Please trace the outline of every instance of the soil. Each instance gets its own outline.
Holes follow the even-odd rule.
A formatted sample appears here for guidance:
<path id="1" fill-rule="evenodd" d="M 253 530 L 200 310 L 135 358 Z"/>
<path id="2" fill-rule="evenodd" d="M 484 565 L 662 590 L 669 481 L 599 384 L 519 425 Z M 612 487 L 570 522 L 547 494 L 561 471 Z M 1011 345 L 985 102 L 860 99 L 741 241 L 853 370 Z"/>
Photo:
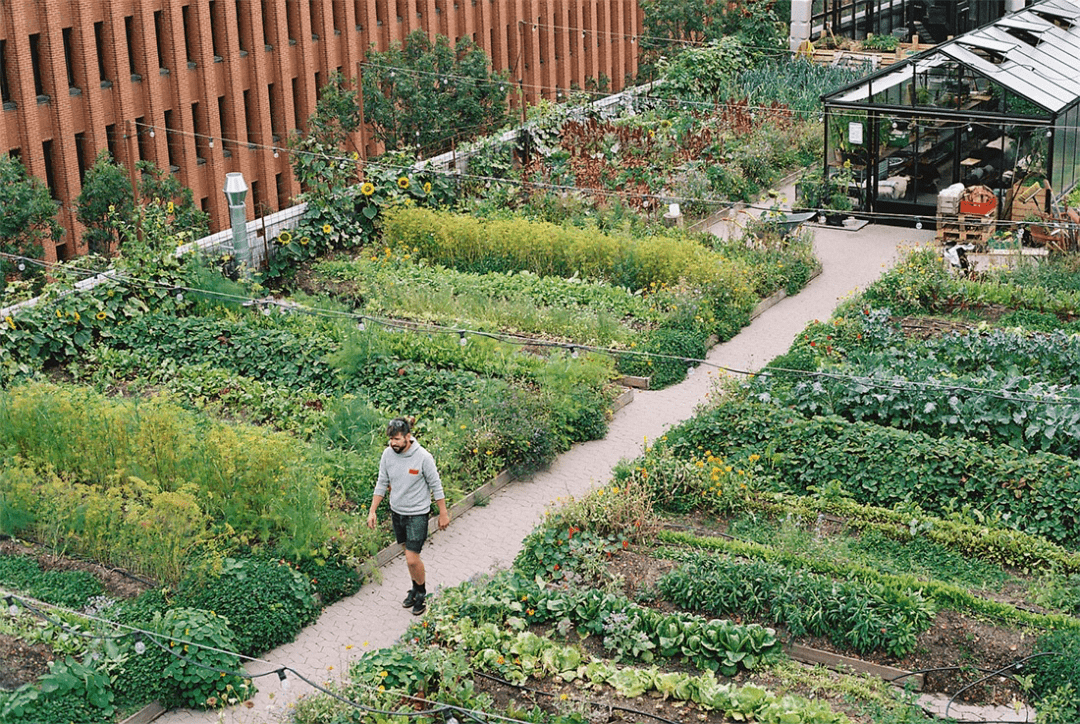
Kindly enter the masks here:
<path id="1" fill-rule="evenodd" d="M 924 340 L 950 333 L 967 333 L 977 326 L 973 323 L 960 320 L 921 316 L 895 318 L 893 321 L 898 324 L 905 336 L 910 339 Z"/>
<path id="2" fill-rule="evenodd" d="M 31 644 L 6 634 L 0 634 L 0 690 L 14 690 L 27 683 L 34 681 L 40 676 L 48 671 L 47 663 L 52 659 L 52 650 L 48 645 L 40 643 Z"/>
<path id="3" fill-rule="evenodd" d="M 101 581 L 108 595 L 115 599 L 133 599 L 148 589 L 159 587 L 157 583 L 134 576 L 119 569 L 112 569 L 99 564 L 56 555 L 44 549 L 25 542 L 5 537 L 0 540 L 0 555 L 25 555 L 33 557 L 44 570 L 79 571 L 89 572 Z"/>
<path id="4" fill-rule="evenodd" d="M 918 636 L 916 652 L 899 659 L 882 654 L 874 655 L 860 654 L 821 637 L 791 638 L 783 627 L 761 620 L 733 618 L 738 623 L 758 623 L 774 628 L 784 643 L 795 643 L 911 672 L 925 671 L 923 691 L 930 693 L 959 694 L 958 702 L 1008 705 L 1025 697 L 1013 680 L 1000 676 L 991 676 L 986 681 L 975 683 L 990 673 L 1004 668 L 1033 652 L 1035 638 L 1032 634 L 982 621 L 954 610 L 940 610 L 932 626 Z M 631 598 L 646 590 L 675 565 L 671 561 L 659 560 L 632 550 L 618 553 L 610 561 L 609 570 L 622 577 L 623 593 Z M 663 599 L 647 604 L 666 612 L 677 610 Z M 597 640 L 593 654 L 603 655 L 602 645 Z M 697 611 L 708 618 L 713 615 Z M 586 640 L 586 649 L 593 643 Z"/>

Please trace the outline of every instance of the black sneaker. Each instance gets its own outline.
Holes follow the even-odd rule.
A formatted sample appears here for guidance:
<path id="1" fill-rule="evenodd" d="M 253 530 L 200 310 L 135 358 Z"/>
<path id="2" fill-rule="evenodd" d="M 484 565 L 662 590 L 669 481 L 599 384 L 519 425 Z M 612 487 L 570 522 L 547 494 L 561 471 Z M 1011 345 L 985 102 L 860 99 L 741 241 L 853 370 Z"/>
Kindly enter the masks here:
<path id="1" fill-rule="evenodd" d="M 409 608 L 413 607 L 416 601 L 417 594 L 417 590 L 414 588 L 409 591 L 402 603 L 403 608 Z"/>
<path id="2" fill-rule="evenodd" d="M 412 611 L 413 615 L 419 616 L 425 613 L 426 609 L 426 604 L 425 602 L 426 594 L 421 592 L 414 592 Z"/>

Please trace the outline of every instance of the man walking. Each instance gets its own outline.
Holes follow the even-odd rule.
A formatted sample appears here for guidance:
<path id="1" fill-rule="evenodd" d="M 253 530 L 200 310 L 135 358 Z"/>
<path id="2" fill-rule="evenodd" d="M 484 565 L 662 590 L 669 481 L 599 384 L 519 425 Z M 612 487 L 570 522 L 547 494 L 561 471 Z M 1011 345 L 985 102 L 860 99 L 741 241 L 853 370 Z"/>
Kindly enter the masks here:
<path id="1" fill-rule="evenodd" d="M 449 526 L 449 516 L 439 475 L 432 455 L 420 445 L 411 434 L 412 419 L 395 418 L 387 426 L 388 446 L 381 456 L 378 477 L 367 521 L 369 527 L 373 529 L 377 526 L 376 510 L 389 490 L 392 523 L 397 543 L 404 544 L 406 561 L 413 585 L 403 602 L 403 607 L 410 608 L 415 616 L 425 613 L 426 583 L 425 567 L 419 555 L 427 536 L 429 507 L 433 496 L 439 509 L 438 526 L 441 531 Z"/>

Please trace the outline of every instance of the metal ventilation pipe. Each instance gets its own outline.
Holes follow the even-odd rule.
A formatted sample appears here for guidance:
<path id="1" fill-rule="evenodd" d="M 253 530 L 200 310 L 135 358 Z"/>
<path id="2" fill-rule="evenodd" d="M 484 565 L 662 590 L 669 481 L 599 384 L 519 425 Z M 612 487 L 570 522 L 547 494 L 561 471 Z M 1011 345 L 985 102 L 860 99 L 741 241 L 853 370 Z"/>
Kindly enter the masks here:
<path id="1" fill-rule="evenodd" d="M 809 40 L 811 34 L 812 0 L 791 0 L 791 17 L 789 43 L 789 47 L 792 53 L 797 52 L 802 42 Z"/>
<path id="2" fill-rule="evenodd" d="M 1006 0 L 1006 12 L 1015 12 L 1024 9 L 1026 5 L 1026 0 Z"/>

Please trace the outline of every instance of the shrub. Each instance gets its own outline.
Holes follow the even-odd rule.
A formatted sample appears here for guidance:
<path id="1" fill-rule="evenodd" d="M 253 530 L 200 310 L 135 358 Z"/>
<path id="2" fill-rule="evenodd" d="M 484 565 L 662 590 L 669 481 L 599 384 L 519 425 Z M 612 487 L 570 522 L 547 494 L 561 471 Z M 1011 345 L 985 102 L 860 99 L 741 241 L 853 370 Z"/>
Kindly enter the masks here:
<path id="1" fill-rule="evenodd" d="M 318 611 L 308 579 L 283 562 L 243 558 L 225 558 L 219 571 L 194 571 L 185 581 L 176 598 L 182 606 L 213 611 L 226 619 L 235 639 L 236 651 L 244 655 L 254 656 L 293 640 L 302 628 L 316 618 Z"/>
<path id="2" fill-rule="evenodd" d="M 1063 687 L 1070 686 L 1076 691 L 1080 691 L 1080 632 L 1063 630 L 1045 632 L 1039 636 L 1035 648 L 1036 652 L 1050 652 L 1051 655 L 1035 656 L 1024 664 L 1025 673 L 1032 676 L 1032 691 L 1038 700 L 1048 696 Z"/>
<path id="3" fill-rule="evenodd" d="M 324 607 L 356 593 L 360 589 L 362 582 L 360 575 L 344 561 L 334 556 L 322 557 L 311 556 L 303 558 L 296 563 L 296 568 L 310 583 L 314 591 L 318 595 L 320 605 Z"/>
<path id="4" fill-rule="evenodd" d="M 225 704 L 229 699 L 244 700 L 255 692 L 250 680 L 220 672 L 242 672 L 239 656 L 222 652 L 237 651 L 236 642 L 226 619 L 210 611 L 186 608 L 174 608 L 156 619 L 148 629 L 154 633 L 153 640 L 146 643 L 147 651 L 152 646 L 166 653 L 167 666 L 160 672 L 162 704 L 167 708 L 175 707 L 212 708 Z M 155 671 L 147 667 L 147 675 L 153 675 Z M 182 641 L 190 641 L 193 646 Z"/>
<path id="5" fill-rule="evenodd" d="M 888 507 L 904 501 L 916 502 L 928 511 L 937 514 L 973 508 L 1005 525 L 1072 546 L 1080 545 L 1080 462 L 1046 452 L 1030 455 L 1008 446 L 988 444 L 963 438 L 932 438 L 926 435 L 832 417 L 805 419 L 786 409 L 756 403 L 740 402 L 717 405 L 667 432 L 668 443 L 680 457 L 691 458 L 708 449 L 719 455 L 760 455 L 759 475 L 781 492 L 803 492 L 812 486 L 825 486 L 838 479 L 858 502 Z"/>

